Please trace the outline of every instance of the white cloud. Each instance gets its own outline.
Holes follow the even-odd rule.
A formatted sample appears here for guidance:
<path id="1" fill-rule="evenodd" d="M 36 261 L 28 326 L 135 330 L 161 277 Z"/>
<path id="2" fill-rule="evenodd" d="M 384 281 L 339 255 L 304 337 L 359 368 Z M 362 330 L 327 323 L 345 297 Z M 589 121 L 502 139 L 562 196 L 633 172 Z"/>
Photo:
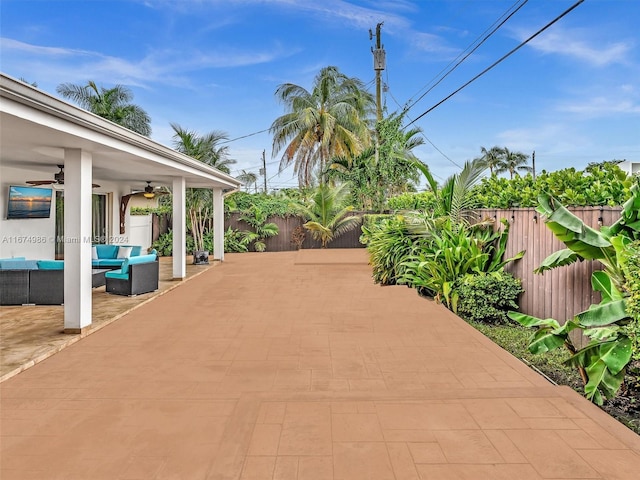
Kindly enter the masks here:
<path id="1" fill-rule="evenodd" d="M 628 62 L 628 57 L 634 47 L 631 41 L 622 41 L 604 44 L 598 44 L 592 33 L 578 29 L 564 29 L 555 25 L 551 30 L 543 33 L 527 45 L 532 48 L 545 54 L 554 54 L 572 57 L 597 67 L 603 67 L 614 63 L 624 64 Z M 521 31 L 516 34 L 520 41 L 524 40 L 532 34 Z"/>
<path id="2" fill-rule="evenodd" d="M 190 72 L 210 69 L 247 66 L 266 63 L 294 54 L 291 49 L 286 49 L 278 43 L 261 51 L 248 51 L 230 47 L 220 46 L 215 53 L 192 50 L 188 56 L 183 51 L 171 50 L 155 50 L 138 60 L 131 60 L 90 51 L 33 45 L 7 38 L 0 38 L 0 49 L 3 59 L 3 70 L 10 72 L 18 71 L 20 76 L 37 78 L 42 71 L 46 71 L 48 80 L 54 82 L 84 80 L 89 77 L 97 78 L 106 83 L 122 83 L 146 88 L 152 83 L 189 87 L 191 82 L 185 75 Z"/>
<path id="3" fill-rule="evenodd" d="M 557 108 L 562 111 L 584 115 L 591 117 L 599 117 L 616 114 L 640 114 L 640 104 L 629 99 L 619 99 L 603 97 L 594 97 L 583 102 L 567 103 L 561 105 Z"/>

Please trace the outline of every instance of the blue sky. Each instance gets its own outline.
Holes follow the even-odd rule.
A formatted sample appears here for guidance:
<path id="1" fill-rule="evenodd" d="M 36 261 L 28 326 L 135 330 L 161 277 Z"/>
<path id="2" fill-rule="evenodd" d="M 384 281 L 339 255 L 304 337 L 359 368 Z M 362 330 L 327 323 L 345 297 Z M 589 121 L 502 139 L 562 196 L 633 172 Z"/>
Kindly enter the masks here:
<path id="1" fill-rule="evenodd" d="M 278 156 L 272 158 L 272 137 L 265 131 L 284 110 L 273 95 L 279 84 L 290 82 L 311 89 L 313 78 L 323 66 L 334 65 L 347 75 L 360 78 L 375 92 L 370 30 L 383 21 L 382 42 L 386 51 L 387 69 L 381 74 L 387 91 L 383 98 L 389 113 L 417 100 L 440 73 L 509 10 L 517 0 L 124 0 L 115 1 L 75 0 L 0 0 L 0 68 L 5 74 L 37 83 L 40 89 L 55 95 L 56 85 L 66 82 L 84 84 L 90 79 L 108 88 L 116 84 L 126 85 L 134 92 L 134 101 L 152 116 L 152 139 L 171 146 L 171 122 L 202 133 L 214 130 L 226 131 L 231 139 L 247 136 L 229 143 L 231 156 L 238 161 L 231 173 L 244 169 L 257 172 L 265 149 L 270 189 L 297 184 L 291 168 L 278 175 Z M 499 145 L 529 154 L 535 150 L 537 171 L 573 166 L 582 169 L 590 162 L 615 159 L 640 160 L 640 3 L 636 0 L 586 0 L 554 26 L 417 122 L 429 141 L 414 152 L 442 179 L 479 154 L 481 146 Z M 531 0 L 461 65 L 408 110 L 411 120 L 423 113 L 574 4 L 576 0 Z"/>

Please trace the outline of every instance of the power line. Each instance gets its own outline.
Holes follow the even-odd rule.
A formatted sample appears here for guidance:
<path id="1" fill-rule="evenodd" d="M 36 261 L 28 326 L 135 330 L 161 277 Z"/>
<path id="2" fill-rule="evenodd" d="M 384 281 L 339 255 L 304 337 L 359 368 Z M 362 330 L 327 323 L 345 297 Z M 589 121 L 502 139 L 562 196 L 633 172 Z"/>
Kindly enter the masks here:
<path id="1" fill-rule="evenodd" d="M 454 165 L 462 170 L 463 167 L 453 160 L 438 148 L 424 133 L 425 132 L 420 131 L 419 134 L 438 152 L 445 158 Z M 399 102 L 395 98 L 393 94 L 388 90 L 389 94 L 396 104 L 400 107 Z M 407 118 L 412 119 L 408 115 Z M 440 178 L 442 181 L 442 177 L 437 177 Z M 406 114 L 404 111 L 403 114 Z"/>
<path id="2" fill-rule="evenodd" d="M 542 28 L 528 38 L 491 65 L 443 99 L 417 117 L 415 119 L 405 126 L 405 128 L 409 126 L 432 111 L 446 101 L 455 95 L 503 61 L 546 30 L 580 5 L 585 0 L 579 0 L 575 4 Z"/>
<path id="3" fill-rule="evenodd" d="M 519 0 L 509 8 L 492 26 L 496 26 L 490 31 L 491 26 L 483 33 L 484 37 L 479 41 L 477 39 L 455 59 L 440 72 L 436 76 L 430 83 L 432 82 L 440 76 L 440 78 L 434 83 L 417 99 L 411 103 L 412 102 L 408 102 L 405 108 L 406 112 L 414 106 L 431 91 L 438 85 L 459 66 L 494 34 L 514 15 L 529 1 L 527 0 Z M 519 2 L 523 2 L 509 14 L 507 13 L 514 8 Z M 477 42 L 477 44 L 470 50 L 468 49 Z M 450 69 L 449 68 L 457 59 L 459 59 Z M 462 56 L 467 50 L 469 50 L 466 55 Z M 507 15 L 501 22 L 498 21 Z M 426 88 L 428 85 L 422 88 Z"/>
<path id="4" fill-rule="evenodd" d="M 246 138 L 263 133 L 267 132 L 271 129 L 263 129 L 265 130 L 258 131 L 253 133 L 238 137 L 228 140 L 220 142 L 218 143 L 223 144 L 230 143 L 238 140 Z"/>

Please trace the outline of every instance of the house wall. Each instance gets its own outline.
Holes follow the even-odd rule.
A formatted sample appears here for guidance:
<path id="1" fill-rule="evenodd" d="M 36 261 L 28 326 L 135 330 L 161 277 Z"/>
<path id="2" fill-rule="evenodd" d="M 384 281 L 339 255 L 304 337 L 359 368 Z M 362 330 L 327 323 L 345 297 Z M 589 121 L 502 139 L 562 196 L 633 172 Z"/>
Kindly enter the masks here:
<path id="1" fill-rule="evenodd" d="M 42 219 L 7 219 L 7 207 L 10 185 L 25 185 L 26 180 L 46 179 L 47 177 L 41 170 L 35 171 L 13 168 L 3 164 L 0 173 L 0 258 L 16 257 L 23 256 L 29 259 L 55 259 L 55 191 L 52 203 L 50 218 Z"/>
<path id="2" fill-rule="evenodd" d="M 26 180 L 36 180 L 52 178 L 57 169 L 53 169 L 49 172 L 42 168 L 35 170 L 10 166 L 3 162 L 0 171 L 0 258 L 4 258 L 24 256 L 29 259 L 55 259 L 55 188 L 50 217 L 46 219 L 7 219 L 7 205 L 10 185 L 26 185 Z M 100 185 L 94 192 L 107 194 L 107 236 L 106 243 L 123 244 L 131 244 L 129 211 L 131 207 L 131 202 L 127 209 L 125 234 L 120 234 L 119 212 L 121 196 L 131 192 L 131 186 L 94 178 L 94 182 Z"/>

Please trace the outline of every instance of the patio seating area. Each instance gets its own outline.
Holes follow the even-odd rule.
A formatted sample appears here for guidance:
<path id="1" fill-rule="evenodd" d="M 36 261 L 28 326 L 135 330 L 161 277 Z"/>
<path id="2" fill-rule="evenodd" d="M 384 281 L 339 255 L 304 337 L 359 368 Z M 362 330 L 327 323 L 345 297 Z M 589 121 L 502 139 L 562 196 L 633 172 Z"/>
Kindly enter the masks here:
<path id="1" fill-rule="evenodd" d="M 143 304 L 124 315 L 114 309 L 111 324 L 0 384 L 0 477 L 4 480 L 29 478 L 152 479 L 442 480 L 453 479 L 633 479 L 640 470 L 640 438 L 570 389 L 553 385 L 440 305 L 423 298 L 407 287 L 381 287 L 373 284 L 365 251 L 332 249 L 291 252 L 228 254 L 223 262 L 147 303 L 146 297 L 109 297 L 115 300 Z M 41 333 L 44 345 L 53 335 L 43 325 L 32 330 L 33 339 Z M 103 287 L 94 292 L 94 312 L 106 313 L 96 298 Z M 53 308 L 25 307 L 33 311 L 50 312 Z"/>

